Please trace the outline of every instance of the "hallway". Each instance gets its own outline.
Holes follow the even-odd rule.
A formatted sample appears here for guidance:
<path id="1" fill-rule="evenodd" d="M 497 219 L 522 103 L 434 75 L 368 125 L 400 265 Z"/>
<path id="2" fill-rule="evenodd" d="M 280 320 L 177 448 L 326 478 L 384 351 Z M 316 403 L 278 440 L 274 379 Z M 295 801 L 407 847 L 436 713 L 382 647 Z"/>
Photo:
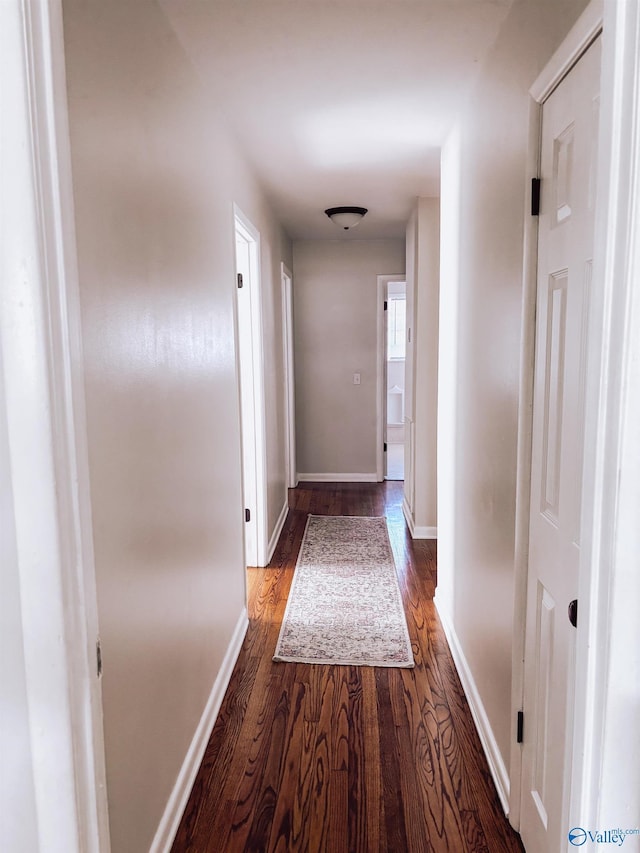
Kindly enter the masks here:
<path id="1" fill-rule="evenodd" d="M 402 512 L 402 482 L 373 484 L 302 484 L 290 492 L 290 511 L 273 558 L 267 569 L 248 569 L 249 628 L 172 850 L 176 853 L 239 853 L 243 851 L 327 851 L 467 853 L 522 851 L 521 844 L 505 818 L 433 604 L 436 576 L 436 543 L 432 540 L 410 540 Z M 386 515 L 398 571 L 416 664 L 414 670 L 276 664 L 271 661 L 308 513 L 334 515 Z"/>

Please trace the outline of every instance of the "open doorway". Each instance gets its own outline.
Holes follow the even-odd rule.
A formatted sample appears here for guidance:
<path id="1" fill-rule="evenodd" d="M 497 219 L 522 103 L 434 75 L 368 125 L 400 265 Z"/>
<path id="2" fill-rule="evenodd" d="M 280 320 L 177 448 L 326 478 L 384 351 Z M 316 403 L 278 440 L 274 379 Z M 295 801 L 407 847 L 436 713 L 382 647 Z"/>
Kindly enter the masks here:
<path id="1" fill-rule="evenodd" d="M 405 364 L 406 352 L 406 282 L 387 283 L 386 338 L 386 369 L 385 373 L 386 421 L 386 455 L 385 480 L 404 480 L 404 429 Z"/>
<path id="2" fill-rule="evenodd" d="M 235 233 L 237 284 L 237 351 L 239 370 L 242 459 L 245 526 L 245 561 L 248 566 L 263 566 L 266 560 L 265 491 L 265 446 L 262 336 L 259 266 L 259 233 L 245 216 L 236 207 L 235 212 Z"/>
<path id="3" fill-rule="evenodd" d="M 281 262 L 283 330 L 285 397 L 286 464 L 286 480 L 288 488 L 295 488 L 298 482 L 297 473 L 295 431 L 295 388 L 294 363 L 293 310 L 293 283 L 292 274 L 285 264 Z"/>
<path id="4" fill-rule="evenodd" d="M 378 428 L 381 448 L 378 465 L 378 479 L 403 480 L 405 473 L 405 434 L 404 411 L 405 393 L 406 331 L 406 283 L 403 276 L 378 276 L 379 382 Z"/>

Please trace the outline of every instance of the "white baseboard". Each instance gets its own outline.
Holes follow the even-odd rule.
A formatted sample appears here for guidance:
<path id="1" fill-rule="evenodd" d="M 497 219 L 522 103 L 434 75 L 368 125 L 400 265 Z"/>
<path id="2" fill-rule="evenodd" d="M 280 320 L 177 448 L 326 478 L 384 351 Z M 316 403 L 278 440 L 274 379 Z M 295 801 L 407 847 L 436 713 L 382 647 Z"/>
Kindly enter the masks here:
<path id="1" fill-rule="evenodd" d="M 298 473 L 298 480 L 301 482 L 378 482 L 377 474 L 375 473 Z"/>
<path id="2" fill-rule="evenodd" d="M 402 508 L 404 517 L 408 527 L 410 533 L 413 539 L 413 529 L 414 527 L 412 513 L 407 500 L 406 495 L 403 499 Z"/>
<path id="3" fill-rule="evenodd" d="M 437 592 L 434 601 L 449 644 L 453 659 L 465 693 L 489 766 L 505 815 L 509 815 L 509 801 L 510 785 L 509 776 L 471 670 L 454 628 L 444 607 L 439 600 Z"/>
<path id="4" fill-rule="evenodd" d="M 437 527 L 427 526 L 415 526 L 412 514 L 406 499 L 404 498 L 402 506 L 404 516 L 412 539 L 437 539 Z"/>
<path id="5" fill-rule="evenodd" d="M 169 853 L 174 840 L 214 725 L 217 717 L 248 627 L 247 611 L 243 608 L 206 705 L 168 801 L 163 815 L 150 848 L 150 853 Z"/>
<path id="6" fill-rule="evenodd" d="M 288 494 L 285 498 L 283 506 L 279 517 L 277 521 L 271 537 L 268 544 L 267 555 L 267 564 L 270 562 L 276 547 L 287 517 L 289 508 L 288 503 Z"/>
<path id="7" fill-rule="evenodd" d="M 412 534 L 412 538 L 417 539 L 437 539 L 437 527 L 429 526 L 414 526 Z"/>

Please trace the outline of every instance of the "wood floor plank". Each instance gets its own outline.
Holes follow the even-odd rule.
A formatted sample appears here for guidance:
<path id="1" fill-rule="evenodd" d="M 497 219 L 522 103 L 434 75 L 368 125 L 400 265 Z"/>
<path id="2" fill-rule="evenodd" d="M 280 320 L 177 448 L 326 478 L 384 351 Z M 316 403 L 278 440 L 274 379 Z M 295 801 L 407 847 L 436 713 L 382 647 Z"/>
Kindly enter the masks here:
<path id="1" fill-rule="evenodd" d="M 340 853 L 346 849 L 354 851 L 364 849 L 351 845 L 347 846 L 349 835 L 349 778 L 346 770 L 333 770 L 331 774 L 329 794 L 328 821 L 327 843 L 326 850 L 332 853 Z"/>
<path id="2" fill-rule="evenodd" d="M 422 708 L 415 691 L 407 689 L 402 673 L 398 672 L 390 679 L 391 695 L 399 748 L 404 759 L 403 766 L 413 762 L 413 771 L 403 773 L 401 781 L 403 788 L 403 803 L 408 834 L 409 850 L 420 849 L 422 838 L 427 837 L 431 848 L 438 853 L 451 850 L 464 850 L 460 819 L 452 793 L 452 784 L 442 754 L 440 735 L 432 702 L 425 702 Z"/>
<path id="3" fill-rule="evenodd" d="M 312 793 L 313 749 L 316 738 L 316 723 L 304 720 L 305 688 L 301 682 L 296 682 L 292 712 L 291 738 L 285 748 L 284 765 L 272 828 L 266 849 L 285 852 L 304 850 L 308 848 L 309 823 L 307 819 Z"/>
<path id="4" fill-rule="evenodd" d="M 472 787 L 464 764 L 462 751 L 438 668 L 433 657 L 429 657 L 426 661 L 421 660 L 416 673 L 416 681 L 419 694 L 424 697 L 421 712 L 428 717 L 430 723 L 429 728 L 438 739 L 438 761 L 443 777 L 443 793 L 455 807 L 457 830 L 462 838 L 458 849 L 478 853 L 489 853 L 486 840 L 478 815 Z"/>
<path id="5" fill-rule="evenodd" d="M 289 512 L 270 566 L 247 571 L 249 628 L 172 849 L 172 853 L 274 853 L 520 853 L 524 849 L 503 814 L 473 720 L 434 607 L 437 551 L 435 540 L 412 541 L 408 534 L 402 511 L 403 483 L 390 482 L 381 484 L 304 483 L 289 491 Z M 413 670 L 275 663 L 272 658 L 308 514 L 386 516 L 416 664 Z"/>
<path id="6" fill-rule="evenodd" d="M 439 671 L 442 675 L 446 690 L 448 706 L 451 714 L 459 746 L 459 751 L 467 782 L 467 789 L 471 791 L 477 819 L 483 829 L 488 849 L 493 853 L 505 853 L 514 849 L 522 851 L 520 839 L 503 819 L 503 813 L 490 773 L 477 731 L 472 723 L 470 711 L 467 701 L 444 638 L 444 632 L 434 611 L 431 620 L 431 635 L 439 638 L 437 657 Z M 481 778 L 485 784 L 476 784 Z M 514 835 L 518 846 L 514 848 Z"/>
<path id="7" fill-rule="evenodd" d="M 233 797 L 234 807 L 230 815 L 231 827 L 226 850 L 258 849 L 262 839 L 269 836 L 281 776 L 284 747 L 290 736 L 289 722 L 293 683 L 290 670 L 281 671 L 269 677 L 262 699 L 254 733 L 246 732 L 246 756 L 243 773 Z M 219 826 L 218 834 L 222 835 L 223 827 Z"/>
<path id="8" fill-rule="evenodd" d="M 348 695 L 348 753 L 346 761 L 348 768 L 348 838 L 351 849 L 370 849 L 369 836 L 369 792 L 367 787 L 366 768 L 367 755 L 366 748 L 365 715 L 363 705 L 363 682 L 361 676 L 363 669 L 356 667 L 344 667 L 349 672 Z"/>
<path id="9" fill-rule="evenodd" d="M 401 758 L 396 738 L 396 730 L 389 689 L 389 669 L 379 669 L 375 672 L 379 723 L 378 735 L 380 750 L 381 765 L 384 769 L 383 776 L 384 827 L 389 851 L 405 851 L 409 850 L 405 825 L 401 781 Z"/>
<path id="10" fill-rule="evenodd" d="M 385 853 L 389 849 L 386 842 L 385 821 L 385 810 L 382 779 L 383 769 L 380 753 L 378 708 L 375 685 L 375 669 L 367 667 L 361 670 L 362 688 L 362 725 L 364 744 L 364 821 L 367 827 L 367 838 L 362 840 L 355 830 L 351 831 L 349 837 L 350 849 L 366 851 L 365 842 L 370 845 L 370 849 Z M 356 830 L 358 825 L 356 820 L 354 828 Z"/>

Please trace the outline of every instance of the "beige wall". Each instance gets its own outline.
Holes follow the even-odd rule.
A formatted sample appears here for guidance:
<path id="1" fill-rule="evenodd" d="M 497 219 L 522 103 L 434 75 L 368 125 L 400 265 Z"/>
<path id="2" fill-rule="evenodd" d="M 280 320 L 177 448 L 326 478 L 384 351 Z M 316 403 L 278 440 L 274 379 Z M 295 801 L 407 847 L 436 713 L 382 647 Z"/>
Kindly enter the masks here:
<path id="1" fill-rule="evenodd" d="M 407 226 L 406 252 L 407 307 L 411 337 L 407 345 L 407 388 L 405 414 L 408 421 L 406 458 L 412 461 L 406 470 L 405 489 L 405 505 L 415 536 L 433 538 L 437 532 L 437 424 L 439 289 L 440 275 L 440 211 L 439 198 L 419 198 Z"/>
<path id="2" fill-rule="evenodd" d="M 104 662 L 103 695 L 109 806 L 113 852 L 148 850 L 245 603 L 238 405 L 233 330 L 234 270 L 233 202 L 237 203 L 262 234 L 269 515 L 271 529 L 285 498 L 279 262 L 291 263 L 290 247 L 213 110 L 165 19 L 154 2 L 64 0 L 65 35 L 79 260 L 92 503 L 100 625 Z"/>
<path id="3" fill-rule="evenodd" d="M 482 72 L 476 90 L 444 150 L 442 181 L 443 224 L 441 302 L 440 391 L 439 536 L 438 598 L 453 626 L 484 705 L 499 752 L 508 768 L 510 744 L 511 673 L 516 475 L 516 444 L 522 289 L 523 228 L 525 194 L 529 88 L 585 5 L 585 0 L 568 0 L 562 3 L 519 0 L 513 6 Z"/>
<path id="4" fill-rule="evenodd" d="M 405 249 L 403 240 L 354 241 L 295 241 L 293 249 L 297 467 L 301 474 L 367 474 L 375 479 L 376 462 L 377 275 L 404 273 Z M 352 384 L 355 372 L 361 373 L 361 385 Z"/>

